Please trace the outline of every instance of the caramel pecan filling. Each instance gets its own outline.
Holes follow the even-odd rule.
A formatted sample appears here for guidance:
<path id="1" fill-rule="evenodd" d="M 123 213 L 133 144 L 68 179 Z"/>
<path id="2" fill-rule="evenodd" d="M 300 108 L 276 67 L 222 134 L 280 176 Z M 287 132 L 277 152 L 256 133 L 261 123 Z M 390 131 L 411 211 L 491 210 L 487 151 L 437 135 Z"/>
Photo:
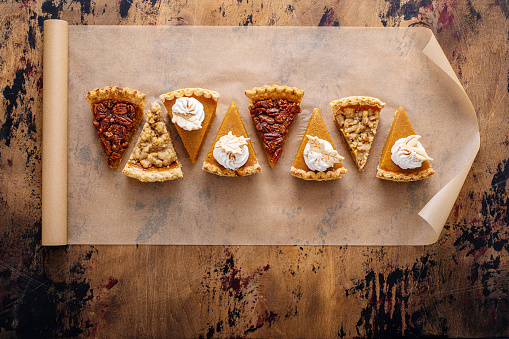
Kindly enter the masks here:
<path id="1" fill-rule="evenodd" d="M 290 127 L 297 114 L 301 112 L 300 105 L 284 99 L 272 100 L 274 99 L 267 99 L 254 102 L 250 109 L 251 116 L 254 120 L 256 128 L 262 140 L 263 145 L 266 151 L 270 156 L 270 162 L 275 163 L 282 153 L 282 145 L 288 133 Z"/>
<path id="2" fill-rule="evenodd" d="M 115 100 L 106 100 L 93 105 L 93 124 L 99 135 L 104 151 L 108 157 L 108 164 L 115 167 L 120 161 L 123 152 L 128 146 L 131 135 L 133 131 L 136 120 L 136 109 L 133 104 L 127 102 L 123 102 Z"/>

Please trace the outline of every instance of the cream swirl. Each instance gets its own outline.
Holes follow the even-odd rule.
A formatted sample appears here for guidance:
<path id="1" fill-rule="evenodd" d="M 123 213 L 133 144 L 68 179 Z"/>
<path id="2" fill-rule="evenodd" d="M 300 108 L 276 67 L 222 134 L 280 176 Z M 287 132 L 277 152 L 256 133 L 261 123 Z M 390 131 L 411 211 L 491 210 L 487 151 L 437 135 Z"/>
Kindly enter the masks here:
<path id="1" fill-rule="evenodd" d="M 418 135 L 411 135 L 407 137 L 397 140 L 394 145 L 391 149 L 391 160 L 402 169 L 412 169 L 417 168 L 421 166 L 423 161 L 427 161 L 434 160 L 428 156 L 421 143 L 417 140 L 422 137 Z"/>
<path id="2" fill-rule="evenodd" d="M 216 143 L 213 151 L 213 155 L 217 162 L 224 167 L 231 170 L 236 170 L 242 166 L 246 163 L 249 157 L 249 150 L 247 146 L 247 140 L 250 140 L 242 136 L 238 137 L 232 134 L 231 130 L 227 135 L 222 136 Z"/>
<path id="3" fill-rule="evenodd" d="M 183 129 L 189 131 L 197 130 L 202 128 L 202 123 L 204 119 L 205 115 L 204 109 L 202 103 L 196 99 L 192 97 L 179 97 L 176 101 L 172 108 L 173 117 L 172 118 L 172 122 L 176 124 Z"/>
<path id="4" fill-rule="evenodd" d="M 310 170 L 322 172 L 333 166 L 341 160 L 343 159 L 328 141 L 319 138 L 314 136 L 306 135 L 308 142 L 305 147 L 303 154 L 305 163 Z"/>

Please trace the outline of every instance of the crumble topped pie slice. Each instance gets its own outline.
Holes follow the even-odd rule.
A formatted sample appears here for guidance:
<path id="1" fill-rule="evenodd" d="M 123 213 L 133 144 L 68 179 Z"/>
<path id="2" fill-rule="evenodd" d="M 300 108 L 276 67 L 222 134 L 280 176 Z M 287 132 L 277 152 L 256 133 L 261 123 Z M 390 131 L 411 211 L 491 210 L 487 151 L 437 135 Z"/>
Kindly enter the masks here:
<path id="1" fill-rule="evenodd" d="M 377 170 L 377 178 L 402 182 L 416 181 L 428 178 L 436 173 L 429 162 L 430 158 L 418 140 L 420 136 L 416 135 L 411 123 L 402 106 L 399 108 L 396 113 L 383 149 Z"/>
<path id="2" fill-rule="evenodd" d="M 232 102 L 225 116 L 210 150 L 205 158 L 202 169 L 210 173 L 222 176 L 236 177 L 237 176 L 245 176 L 257 173 L 261 171 L 257 158 L 236 105 Z"/>
<path id="3" fill-rule="evenodd" d="M 147 120 L 143 128 L 139 138 L 129 159 L 122 172 L 129 177 L 135 178 L 143 182 L 150 182 L 172 180 L 183 176 L 182 170 L 172 143 L 170 134 L 167 130 L 162 114 L 161 107 L 156 101 L 151 104 L 151 109 L 147 111 Z"/>
<path id="4" fill-rule="evenodd" d="M 334 120 L 338 129 L 339 129 L 348 145 L 353 159 L 358 167 L 359 171 L 363 171 L 376 133 L 381 109 L 386 105 L 377 98 L 358 96 L 353 96 L 336 100 L 330 103 L 332 107 L 333 111 Z"/>
<path id="5" fill-rule="evenodd" d="M 137 129 L 137 128 L 143 117 L 145 94 L 133 89 L 107 86 L 101 89 L 96 89 L 87 93 L 86 100 L 90 103 L 93 116 L 93 124 L 99 136 L 104 152 L 108 158 L 108 163 L 110 167 L 114 169 L 118 167 L 124 153 Z"/>
<path id="6" fill-rule="evenodd" d="M 307 180 L 314 180 L 321 181 L 341 178 L 347 171 L 343 166 L 341 162 L 343 158 L 337 153 L 336 149 L 321 115 L 319 109 L 315 108 L 313 111 L 291 169 L 291 175 Z"/>
<path id="7" fill-rule="evenodd" d="M 245 95 L 250 99 L 251 103 L 249 109 L 259 135 L 268 158 L 270 166 L 273 167 L 281 155 L 283 146 L 295 117 L 301 112 L 300 104 L 304 95 L 304 91 L 294 87 L 275 85 L 265 85 L 261 87 L 256 87 L 245 91 Z"/>
<path id="8" fill-rule="evenodd" d="M 174 124 L 193 164 L 195 163 L 200 151 L 205 137 L 210 127 L 211 122 L 215 115 L 219 96 L 218 92 L 200 88 L 185 88 L 163 94 L 160 97 Z"/>

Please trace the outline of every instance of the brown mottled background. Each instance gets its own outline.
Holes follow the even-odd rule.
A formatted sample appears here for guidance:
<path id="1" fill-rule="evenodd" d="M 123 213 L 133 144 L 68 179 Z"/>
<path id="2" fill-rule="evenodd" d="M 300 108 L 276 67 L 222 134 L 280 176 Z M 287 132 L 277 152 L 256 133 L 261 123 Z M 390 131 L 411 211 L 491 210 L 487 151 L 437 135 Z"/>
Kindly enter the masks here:
<path id="1" fill-rule="evenodd" d="M 436 1 L 428 0 L 316 1 L 165 1 L 7 0 L 0 3 L 0 197 L 0 336 L 59 337 L 82 336 L 115 337 L 368 337 L 426 336 L 477 337 L 509 336 L 509 246 L 508 205 L 509 153 L 508 86 L 509 6 L 507 0 Z M 389 27 L 418 25 L 432 29 L 476 109 L 481 133 L 481 149 L 438 242 L 429 247 L 274 246 L 75 246 L 44 248 L 40 246 L 41 200 L 42 23 L 49 18 L 65 19 L 71 24 L 149 25 L 312 25 Z"/>

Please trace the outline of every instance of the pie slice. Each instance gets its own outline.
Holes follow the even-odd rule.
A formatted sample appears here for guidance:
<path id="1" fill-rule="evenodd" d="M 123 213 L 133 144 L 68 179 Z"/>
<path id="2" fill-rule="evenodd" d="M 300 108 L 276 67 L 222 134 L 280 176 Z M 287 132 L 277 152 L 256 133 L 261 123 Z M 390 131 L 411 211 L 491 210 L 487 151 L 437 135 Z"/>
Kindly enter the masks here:
<path id="1" fill-rule="evenodd" d="M 357 96 L 353 96 L 336 100 L 330 103 L 332 107 L 334 119 L 337 127 L 343 135 L 348 146 L 353 159 L 358 167 L 359 171 L 363 171 L 365 166 L 378 125 L 380 113 L 385 104 L 378 99 L 370 97 Z"/>
<path id="2" fill-rule="evenodd" d="M 217 175 L 233 177 L 250 175 L 261 171 L 255 152 L 250 141 L 246 130 L 236 105 L 232 102 L 225 116 L 210 150 L 205 158 L 202 169 L 206 171 Z M 221 143 L 217 144 L 219 140 L 225 140 L 223 137 L 227 139 L 231 136 L 240 137 L 244 137 L 244 143 L 249 153 L 246 162 L 239 167 L 235 169 L 241 163 L 237 163 L 234 167 L 225 159 L 218 158 L 221 161 L 227 161 L 225 165 L 232 168 L 228 168 L 219 163 L 214 154 L 215 149 L 220 148 L 215 151 L 222 155 Z M 230 160 L 236 161 L 235 152 L 232 151 L 225 154 Z M 242 154 L 237 158 L 242 158 L 246 154 Z M 238 139 L 232 138 L 228 139 L 235 141 Z"/>
<path id="3" fill-rule="evenodd" d="M 211 122 L 215 115 L 219 96 L 217 92 L 199 88 L 188 88 L 181 89 L 161 95 L 160 97 L 174 124 L 193 164 L 195 163 L 200 151 L 205 137 L 210 127 Z"/>
<path id="4" fill-rule="evenodd" d="M 382 152 L 377 171 L 377 177 L 381 179 L 403 182 L 415 181 L 431 177 L 435 172 L 432 168 L 428 160 L 424 160 L 421 166 L 416 168 L 403 169 L 391 160 L 393 146 L 398 140 L 412 136 L 416 137 L 407 139 L 418 139 L 420 136 L 415 136 L 415 132 L 402 106 L 396 112 L 384 147 Z M 424 151 L 424 155 L 428 158 L 426 152 L 422 149 Z"/>
<path id="5" fill-rule="evenodd" d="M 270 166 L 273 167 L 281 155 L 283 146 L 291 126 L 297 114 L 301 112 L 300 104 L 305 91 L 293 87 L 274 85 L 266 85 L 261 87 L 257 87 L 245 91 L 246 96 L 252 101 L 249 108 L 257 130 L 268 158 Z"/>
<path id="6" fill-rule="evenodd" d="M 108 163 L 111 168 L 117 168 L 127 147 L 144 115 L 143 111 L 144 107 L 145 94 L 133 89 L 107 86 L 101 89 L 96 89 L 87 93 L 86 100 L 90 103 L 93 116 L 93 124 L 99 136 L 104 152 L 108 158 Z"/>
<path id="7" fill-rule="evenodd" d="M 170 135 L 166 127 L 160 105 L 156 102 L 152 102 L 150 111 L 147 111 L 147 120 L 131 155 L 122 172 L 129 177 L 135 178 L 143 182 L 150 182 L 172 180 L 183 176 L 182 170 L 172 143 Z"/>
<path id="8" fill-rule="evenodd" d="M 319 109 L 315 108 L 313 111 L 291 169 L 291 175 L 307 180 L 314 180 L 321 181 L 341 178 L 347 171 L 343 166 L 341 162 L 342 157 L 338 155 L 336 149 L 321 115 Z M 333 148 L 325 151 L 321 150 L 322 155 L 319 157 L 322 159 L 326 157 L 334 158 L 332 167 L 330 164 L 323 165 L 324 167 L 329 165 L 329 167 L 319 170 L 315 170 L 309 167 L 306 162 L 306 157 L 310 161 L 306 151 L 305 150 L 308 143 L 316 142 L 316 138 L 309 138 L 311 136 L 327 142 Z"/>

